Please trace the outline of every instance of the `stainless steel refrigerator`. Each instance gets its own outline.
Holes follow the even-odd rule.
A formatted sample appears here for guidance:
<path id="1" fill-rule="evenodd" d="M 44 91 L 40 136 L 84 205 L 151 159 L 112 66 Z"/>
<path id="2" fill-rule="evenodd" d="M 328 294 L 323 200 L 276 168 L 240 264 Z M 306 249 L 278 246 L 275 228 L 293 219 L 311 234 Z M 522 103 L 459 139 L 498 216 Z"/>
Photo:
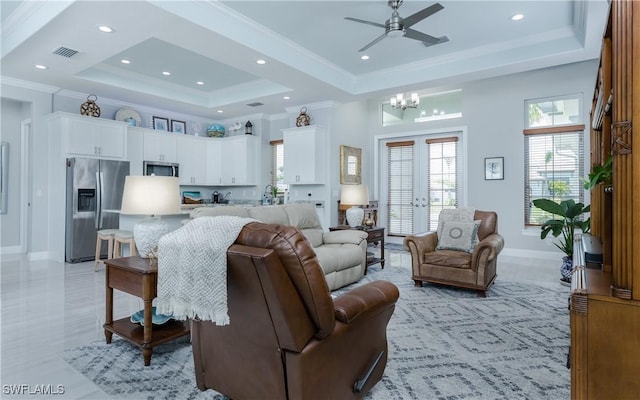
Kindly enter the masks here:
<path id="1" fill-rule="evenodd" d="M 121 206 L 125 177 L 129 175 L 130 167 L 128 161 L 119 161 L 79 158 L 67 158 L 66 163 L 66 218 L 65 261 L 72 263 L 86 261 L 95 259 L 97 231 L 103 229 L 117 229 L 119 225 L 119 211 Z M 106 242 L 101 250 L 101 257 L 106 259 L 107 249 Z"/>

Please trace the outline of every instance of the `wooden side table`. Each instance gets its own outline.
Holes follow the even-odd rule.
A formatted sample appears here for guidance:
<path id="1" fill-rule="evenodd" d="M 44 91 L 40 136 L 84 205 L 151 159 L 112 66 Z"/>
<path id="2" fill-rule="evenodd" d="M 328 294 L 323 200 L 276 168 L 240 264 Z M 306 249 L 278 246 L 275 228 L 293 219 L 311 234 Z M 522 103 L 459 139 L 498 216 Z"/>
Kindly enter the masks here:
<path id="1" fill-rule="evenodd" d="M 106 318 L 103 326 L 107 343 L 111 343 L 113 333 L 142 348 L 145 366 L 149 366 L 153 347 L 180 337 L 189 334 L 190 330 L 188 321 L 181 321 L 171 320 L 164 324 L 153 327 L 152 320 L 152 301 L 157 295 L 157 279 L 158 273 L 157 262 L 151 263 L 149 259 L 144 259 L 137 256 L 105 260 L 106 270 L 105 284 L 106 288 Z M 129 317 L 113 321 L 113 288 L 141 298 L 144 303 L 144 326 L 131 322 Z"/>
<path id="2" fill-rule="evenodd" d="M 368 266 L 378 263 L 380 263 L 382 269 L 384 269 L 384 265 L 385 261 L 384 256 L 384 239 L 385 235 L 384 232 L 385 228 L 383 227 L 374 226 L 370 228 L 362 227 L 353 228 L 348 225 L 337 225 L 339 226 L 330 227 L 329 230 L 331 231 L 342 230 L 360 230 L 365 232 L 368 234 L 367 241 L 368 244 L 372 244 L 376 247 L 379 242 L 380 244 L 380 258 L 374 257 L 373 256 L 370 260 L 367 256 L 367 261 L 365 270 L 365 274 L 366 274 Z"/>

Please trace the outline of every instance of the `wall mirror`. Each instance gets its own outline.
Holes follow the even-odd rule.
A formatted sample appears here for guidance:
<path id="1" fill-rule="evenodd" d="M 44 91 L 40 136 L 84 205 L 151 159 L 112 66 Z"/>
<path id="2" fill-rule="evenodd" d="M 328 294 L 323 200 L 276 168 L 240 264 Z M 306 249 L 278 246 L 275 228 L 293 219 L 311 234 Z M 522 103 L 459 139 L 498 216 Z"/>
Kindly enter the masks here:
<path id="1" fill-rule="evenodd" d="M 362 156 L 361 158 L 362 149 L 343 145 L 340 145 L 340 184 L 361 184 L 361 172 Z"/>

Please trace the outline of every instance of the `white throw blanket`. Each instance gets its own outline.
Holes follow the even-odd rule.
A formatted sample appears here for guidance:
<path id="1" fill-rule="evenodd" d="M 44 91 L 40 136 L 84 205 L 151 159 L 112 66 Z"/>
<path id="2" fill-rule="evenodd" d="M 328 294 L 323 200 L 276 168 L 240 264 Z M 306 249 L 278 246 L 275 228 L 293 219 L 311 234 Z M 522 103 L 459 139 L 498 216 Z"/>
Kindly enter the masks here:
<path id="1" fill-rule="evenodd" d="M 212 321 L 218 325 L 229 325 L 227 301 L 227 271 L 226 250 L 236 239 L 245 224 L 256 221 L 255 219 L 230 216 L 196 218 L 177 230 L 164 235 L 160 240 L 158 246 L 158 285 L 156 307 L 159 314 L 173 314 L 173 318 L 181 320 L 197 317 L 203 320 Z"/>

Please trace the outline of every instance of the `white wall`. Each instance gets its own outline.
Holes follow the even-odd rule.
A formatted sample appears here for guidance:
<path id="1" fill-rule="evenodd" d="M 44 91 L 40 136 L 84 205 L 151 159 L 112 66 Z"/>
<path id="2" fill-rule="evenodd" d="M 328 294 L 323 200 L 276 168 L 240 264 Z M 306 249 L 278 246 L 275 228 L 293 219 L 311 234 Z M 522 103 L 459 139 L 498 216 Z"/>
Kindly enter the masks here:
<path id="1" fill-rule="evenodd" d="M 2 116 L 1 121 L 1 141 L 9 143 L 8 186 L 9 195 L 7 204 L 2 206 L 7 207 L 7 214 L 0 214 L 1 235 L 0 238 L 0 247 L 5 251 L 9 248 L 19 246 L 21 230 L 20 223 L 20 199 L 21 185 L 20 178 L 21 156 L 21 132 L 22 106 L 21 102 L 5 99 L 1 99 L 1 108 L 0 112 Z"/>
<path id="2" fill-rule="evenodd" d="M 19 87 L 8 84 L 3 80 L 1 87 L 2 98 L 22 103 L 22 109 L 21 114 L 23 118 L 31 118 L 32 124 L 31 157 L 33 161 L 31 189 L 33 196 L 31 200 L 31 226 L 29 230 L 30 236 L 29 240 L 30 246 L 28 251 L 33 259 L 48 257 L 49 217 L 50 213 L 48 200 L 48 156 L 49 152 L 48 131 L 45 116 L 52 112 L 51 104 L 51 94 L 46 91 L 50 88 L 36 85 L 32 88 Z M 9 130 L 20 132 L 20 122 L 15 120 Z M 30 115 L 23 110 L 30 110 Z M 13 155 L 15 149 L 11 149 Z"/>
<path id="3" fill-rule="evenodd" d="M 589 114 L 598 65 L 597 60 L 589 61 L 477 81 L 439 89 L 446 90 L 462 88 L 462 118 L 381 128 L 380 120 L 379 101 L 369 101 L 369 132 L 363 143 L 368 153 L 374 147 L 374 135 L 402 134 L 406 132 L 463 126 L 467 127 L 466 175 L 468 179 L 467 206 L 483 210 L 495 210 L 499 217 L 499 231 L 505 238 L 505 247 L 511 250 L 557 251 L 549 239 L 543 242 L 539 238 L 539 228 L 524 229 L 524 135 L 524 100 L 529 99 L 579 93 L 583 93 L 583 122 L 586 126 L 585 139 L 585 171 L 589 171 Z M 484 181 L 484 157 L 504 157 L 504 180 Z M 373 183 L 369 175 L 369 185 Z"/>

